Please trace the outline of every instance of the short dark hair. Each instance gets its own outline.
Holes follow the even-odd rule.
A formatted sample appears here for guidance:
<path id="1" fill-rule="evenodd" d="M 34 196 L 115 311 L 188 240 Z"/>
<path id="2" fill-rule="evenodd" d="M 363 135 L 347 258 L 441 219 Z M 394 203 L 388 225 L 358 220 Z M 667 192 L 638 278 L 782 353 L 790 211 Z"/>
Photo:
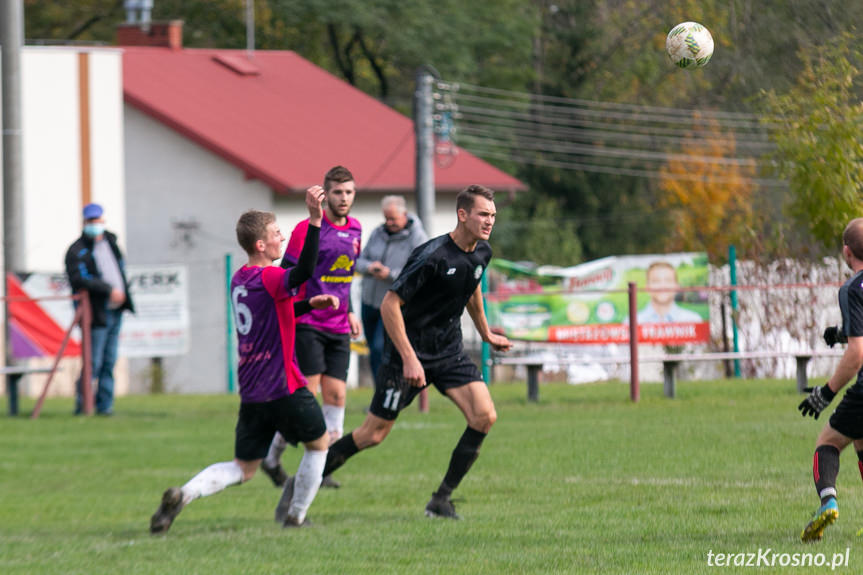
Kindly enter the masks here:
<path id="1" fill-rule="evenodd" d="M 355 180 L 351 172 L 344 166 L 339 165 L 332 168 L 325 174 L 323 187 L 325 191 L 329 191 L 333 184 L 339 184 Z"/>
<path id="2" fill-rule="evenodd" d="M 853 255 L 859 260 L 863 260 L 863 218 L 857 218 L 850 221 L 847 225 L 843 233 L 843 244 L 848 246 Z"/>
<path id="3" fill-rule="evenodd" d="M 276 221 L 274 213 L 255 210 L 249 210 L 240 216 L 236 226 L 236 232 L 238 243 L 250 256 L 256 252 L 256 241 L 266 239 L 266 232 L 268 225 Z"/>
<path id="4" fill-rule="evenodd" d="M 483 197 L 490 201 L 494 201 L 494 191 L 484 186 L 475 184 L 469 186 L 460 192 L 459 193 L 456 199 L 456 206 L 457 210 L 463 209 L 469 212 L 475 204 L 475 198 L 479 196 Z"/>

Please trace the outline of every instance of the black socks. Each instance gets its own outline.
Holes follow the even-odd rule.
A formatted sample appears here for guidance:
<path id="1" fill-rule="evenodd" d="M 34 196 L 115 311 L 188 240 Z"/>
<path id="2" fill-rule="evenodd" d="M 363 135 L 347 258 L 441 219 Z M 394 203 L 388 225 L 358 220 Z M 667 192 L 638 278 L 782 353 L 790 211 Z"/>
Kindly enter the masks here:
<path id="1" fill-rule="evenodd" d="M 468 427 L 459 440 L 452 454 L 448 469 L 444 478 L 436 494 L 448 497 L 458 486 L 460 482 L 467 473 L 479 454 L 479 450 L 486 434 Z"/>
<path id="2" fill-rule="evenodd" d="M 359 451 L 351 432 L 330 445 L 328 450 L 326 462 L 322 476 L 326 477 L 342 466 L 348 459 Z"/>
<path id="3" fill-rule="evenodd" d="M 823 445 L 816 448 L 813 460 L 813 478 L 815 482 L 816 489 L 821 500 L 822 505 L 832 497 L 836 496 L 835 484 L 839 469 L 839 458 L 840 452 L 836 447 L 828 445 Z"/>

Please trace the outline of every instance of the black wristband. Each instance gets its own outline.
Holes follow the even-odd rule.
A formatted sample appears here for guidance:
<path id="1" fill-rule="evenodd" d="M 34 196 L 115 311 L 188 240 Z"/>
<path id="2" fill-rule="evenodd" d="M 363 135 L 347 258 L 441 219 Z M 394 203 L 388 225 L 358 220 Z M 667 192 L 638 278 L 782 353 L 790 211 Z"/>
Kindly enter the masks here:
<path id="1" fill-rule="evenodd" d="M 825 400 L 829 402 L 833 400 L 836 394 L 829 386 L 828 384 L 824 384 L 821 388 L 821 394 Z"/>

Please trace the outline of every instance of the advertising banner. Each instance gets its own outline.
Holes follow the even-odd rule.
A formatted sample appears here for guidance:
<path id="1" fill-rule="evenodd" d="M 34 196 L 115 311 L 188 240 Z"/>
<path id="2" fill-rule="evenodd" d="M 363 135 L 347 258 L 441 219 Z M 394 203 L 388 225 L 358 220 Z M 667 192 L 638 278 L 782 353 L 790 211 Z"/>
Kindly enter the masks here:
<path id="1" fill-rule="evenodd" d="M 136 310 L 135 314 L 124 314 L 122 330 L 120 336 L 120 353 L 127 357 L 164 357 L 187 354 L 189 349 L 188 272 L 184 265 L 136 265 L 127 267 L 127 278 Z"/>
<path id="2" fill-rule="evenodd" d="M 186 354 L 189 348 L 188 274 L 185 265 L 128 265 L 126 272 L 136 313 L 124 313 L 119 345 L 119 355 L 126 357 L 165 357 Z M 13 352 L 19 358 L 54 355 L 74 316 L 72 301 L 65 299 L 20 302 L 11 312 Z M 20 280 L 10 283 L 18 296 L 34 298 L 71 295 L 71 289 L 64 273 L 33 273 Z M 79 355 L 80 331 L 75 329 L 65 355 Z"/>
<path id="3" fill-rule="evenodd" d="M 637 286 L 637 319 L 640 342 L 669 345 L 709 341 L 709 309 L 706 290 L 697 290 L 708 284 L 708 261 L 705 253 L 677 253 L 656 255 L 613 256 L 566 268 L 521 264 L 494 258 L 489 265 L 486 304 L 490 325 L 503 330 L 508 337 L 521 340 L 591 344 L 625 343 L 629 342 L 629 305 L 628 284 L 633 281 Z"/>

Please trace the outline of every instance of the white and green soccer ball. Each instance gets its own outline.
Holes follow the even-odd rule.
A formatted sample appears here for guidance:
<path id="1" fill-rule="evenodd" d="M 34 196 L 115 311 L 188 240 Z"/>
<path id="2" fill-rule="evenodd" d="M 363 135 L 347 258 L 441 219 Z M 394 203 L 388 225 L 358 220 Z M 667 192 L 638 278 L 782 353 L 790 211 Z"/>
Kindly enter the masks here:
<path id="1" fill-rule="evenodd" d="M 706 65 L 710 60 L 714 50 L 714 41 L 708 29 L 699 23 L 693 22 L 683 22 L 672 28 L 666 39 L 666 52 L 672 63 L 683 69 L 702 67 Z"/>

